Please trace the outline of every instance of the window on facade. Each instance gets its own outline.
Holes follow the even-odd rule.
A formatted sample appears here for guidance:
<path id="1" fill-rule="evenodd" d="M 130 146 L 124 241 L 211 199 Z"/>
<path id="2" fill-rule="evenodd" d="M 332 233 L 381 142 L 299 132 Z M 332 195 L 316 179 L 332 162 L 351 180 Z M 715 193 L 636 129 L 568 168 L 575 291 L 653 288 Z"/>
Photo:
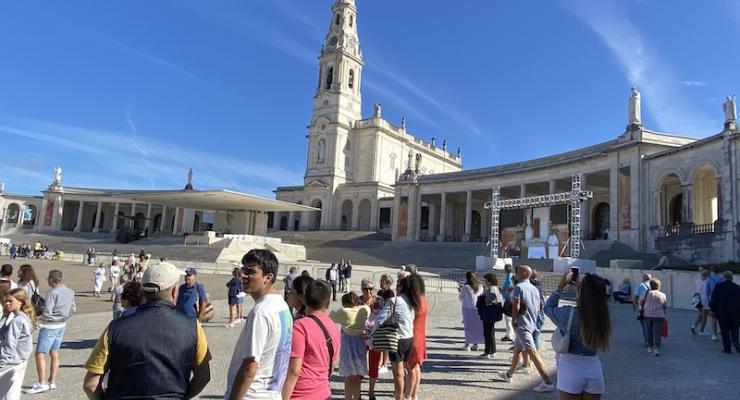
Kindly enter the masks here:
<path id="1" fill-rule="evenodd" d="M 333 67 L 330 67 L 328 71 L 326 81 L 326 85 L 325 87 L 326 89 L 330 89 L 332 85 L 333 81 L 333 77 L 334 69 Z"/>
<path id="2" fill-rule="evenodd" d="M 350 15 L 349 26 L 352 27 L 353 27 L 354 17 L 353 15 Z"/>
<path id="3" fill-rule="evenodd" d="M 379 228 L 382 229 L 387 229 L 391 227 L 391 208 L 383 207 L 379 209 Z"/>
<path id="4" fill-rule="evenodd" d="M 389 165 L 390 169 L 395 169 L 396 162 L 395 161 L 395 154 L 391 154 L 390 156 Z"/>
<path id="5" fill-rule="evenodd" d="M 335 25 L 338 26 L 339 26 L 341 22 L 341 18 L 340 14 L 337 14 L 335 18 Z"/>
<path id="6" fill-rule="evenodd" d="M 349 74 L 349 83 L 348 81 L 349 88 L 353 89 L 354 87 L 354 70 L 352 69 L 350 69 Z"/>

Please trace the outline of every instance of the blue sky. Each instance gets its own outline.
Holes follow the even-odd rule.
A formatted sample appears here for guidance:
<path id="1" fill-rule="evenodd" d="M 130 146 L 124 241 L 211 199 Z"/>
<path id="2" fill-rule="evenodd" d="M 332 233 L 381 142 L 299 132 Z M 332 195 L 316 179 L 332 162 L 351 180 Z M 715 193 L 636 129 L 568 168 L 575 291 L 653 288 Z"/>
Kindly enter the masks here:
<path id="1" fill-rule="evenodd" d="M 329 25 L 331 0 L 113 1 L 0 2 L 0 178 L 9 192 L 36 194 L 53 180 L 53 167 L 62 165 L 66 186 L 172 189 L 185 185 L 187 169 L 193 167 L 195 188 L 222 187 L 270 196 L 275 186 L 301 184 L 306 160 L 306 126 L 309 122 L 317 76 L 317 55 Z M 373 103 L 382 102 L 384 117 L 396 123 L 405 115 L 410 132 L 422 138 L 446 139 L 451 150 L 462 147 L 464 168 L 476 168 L 544 156 L 613 139 L 625 130 L 629 87 L 634 84 L 642 92 L 644 125 L 651 129 L 705 138 L 722 130 L 722 99 L 740 89 L 737 45 L 740 34 L 740 3 L 728 1 L 500 1 L 357 0 L 360 41 L 364 54 L 363 115 L 370 116 Z"/>

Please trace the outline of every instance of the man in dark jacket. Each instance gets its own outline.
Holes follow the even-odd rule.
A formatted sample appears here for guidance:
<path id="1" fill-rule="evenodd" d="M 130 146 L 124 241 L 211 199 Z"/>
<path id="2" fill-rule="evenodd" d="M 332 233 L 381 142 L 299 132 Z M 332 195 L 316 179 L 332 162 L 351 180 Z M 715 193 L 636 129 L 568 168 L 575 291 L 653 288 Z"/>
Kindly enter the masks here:
<path id="1" fill-rule="evenodd" d="M 717 284 L 712 293 L 709 304 L 711 313 L 717 320 L 719 324 L 723 345 L 723 353 L 731 353 L 731 343 L 735 348 L 736 352 L 740 352 L 739 328 L 740 324 L 740 285 L 734 284 L 732 272 L 727 271 L 722 274 L 724 280 Z"/>
<path id="2" fill-rule="evenodd" d="M 136 313 L 112 321 L 104 331 L 85 365 L 86 373 L 83 388 L 89 399 L 150 398 L 192 399 L 206 386 L 210 379 L 209 363 L 211 358 L 203 328 L 197 320 L 191 319 L 175 310 L 175 300 L 178 295 L 178 282 L 183 273 L 174 265 L 164 262 L 147 269 L 143 274 L 142 287 L 146 303 L 138 307 Z M 103 388 L 101 376 L 108 375 L 107 387 Z"/>

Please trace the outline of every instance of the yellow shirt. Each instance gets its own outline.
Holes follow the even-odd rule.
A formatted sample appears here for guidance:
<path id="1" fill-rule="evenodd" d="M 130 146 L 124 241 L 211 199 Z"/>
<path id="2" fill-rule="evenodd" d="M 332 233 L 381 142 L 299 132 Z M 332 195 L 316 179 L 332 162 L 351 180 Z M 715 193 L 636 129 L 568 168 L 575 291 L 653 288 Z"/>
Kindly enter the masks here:
<path id="1" fill-rule="evenodd" d="M 106 327 L 96 344 L 85 364 L 85 369 L 94 374 L 101 375 L 105 374 L 105 367 L 107 363 L 109 354 L 108 341 L 108 327 Z M 207 341 L 205 334 L 200 322 L 196 321 L 197 325 L 197 341 L 195 349 L 194 366 L 199 366 L 204 362 L 210 360 Z"/>
<path id="2" fill-rule="evenodd" d="M 366 305 L 360 305 L 362 306 L 348 307 L 333 311 L 329 315 L 332 320 L 341 326 L 343 331 L 348 335 L 353 336 L 359 336 L 363 334 L 365 323 L 370 313 L 370 308 Z"/>

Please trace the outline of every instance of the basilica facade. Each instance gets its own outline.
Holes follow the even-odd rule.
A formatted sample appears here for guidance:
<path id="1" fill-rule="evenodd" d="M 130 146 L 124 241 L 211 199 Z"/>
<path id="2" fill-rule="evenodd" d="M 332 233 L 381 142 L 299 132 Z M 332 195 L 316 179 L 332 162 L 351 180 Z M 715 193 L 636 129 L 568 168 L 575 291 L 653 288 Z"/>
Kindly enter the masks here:
<path id="1" fill-rule="evenodd" d="M 354 0 L 337 0 L 333 5 L 330 25 L 319 60 L 319 75 L 311 121 L 307 130 L 307 164 L 304 185 L 276 188 L 277 199 L 313 206 L 322 211 L 273 214 L 268 224 L 274 230 L 369 230 L 389 233 L 394 241 L 490 241 L 493 216 L 484 204 L 491 200 L 492 190 L 498 189 L 503 200 L 571 191 L 572 176 L 581 175 L 582 187 L 594 196 L 580 204 L 581 237 L 585 240 L 612 240 L 642 252 L 677 255 L 688 262 L 711 262 L 738 259 L 740 201 L 736 187 L 740 165 L 734 98 L 728 98 L 723 105 L 726 123 L 700 140 L 649 129 L 641 124 L 641 96 L 634 87 L 628 98 L 626 128 L 618 128 L 613 140 L 561 154 L 521 162 L 469 170 L 462 169 L 461 155 L 448 152 L 445 144 L 427 143 L 407 132 L 403 120 L 398 126 L 382 118 L 380 104 L 369 119 L 360 115 L 363 60 L 357 32 L 357 9 Z M 552 234 L 562 243 L 568 240 L 571 222 L 568 205 L 501 211 L 499 218 L 499 244 L 502 249 L 522 245 L 523 240 L 544 242 Z M 524 238 L 524 231 L 531 231 L 531 237 Z"/>

